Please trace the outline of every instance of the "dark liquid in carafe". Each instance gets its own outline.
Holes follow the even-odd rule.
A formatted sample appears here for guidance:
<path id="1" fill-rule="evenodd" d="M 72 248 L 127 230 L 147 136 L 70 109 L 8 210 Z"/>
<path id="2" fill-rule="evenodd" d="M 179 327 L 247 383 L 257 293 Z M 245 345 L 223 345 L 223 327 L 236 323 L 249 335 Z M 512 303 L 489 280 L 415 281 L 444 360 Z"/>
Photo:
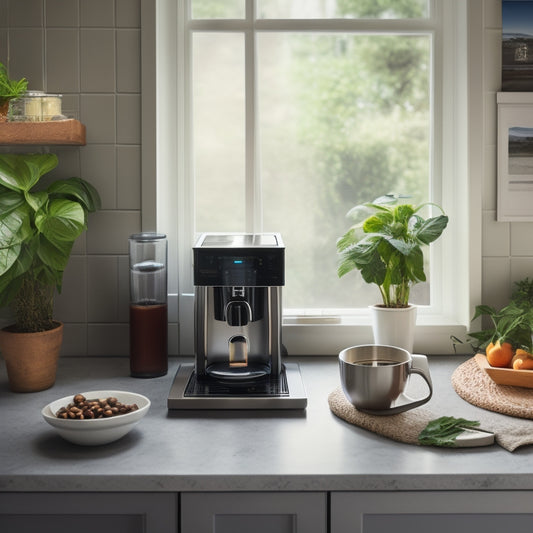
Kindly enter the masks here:
<path id="1" fill-rule="evenodd" d="M 168 321 L 167 304 L 140 304 L 130 304 L 130 369 L 132 377 L 155 377 L 165 375 L 168 370 L 168 348 L 167 329 Z"/>

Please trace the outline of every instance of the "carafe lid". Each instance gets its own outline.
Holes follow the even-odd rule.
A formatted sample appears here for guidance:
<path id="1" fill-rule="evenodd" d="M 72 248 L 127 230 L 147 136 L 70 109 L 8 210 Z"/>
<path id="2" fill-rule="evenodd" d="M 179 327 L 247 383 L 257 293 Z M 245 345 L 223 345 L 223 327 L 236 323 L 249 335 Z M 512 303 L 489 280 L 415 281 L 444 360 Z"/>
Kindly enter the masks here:
<path id="1" fill-rule="evenodd" d="M 143 233 L 138 233 L 130 235 L 130 240 L 141 242 L 149 242 L 159 240 L 166 239 L 166 234 L 153 232 L 141 232 Z"/>

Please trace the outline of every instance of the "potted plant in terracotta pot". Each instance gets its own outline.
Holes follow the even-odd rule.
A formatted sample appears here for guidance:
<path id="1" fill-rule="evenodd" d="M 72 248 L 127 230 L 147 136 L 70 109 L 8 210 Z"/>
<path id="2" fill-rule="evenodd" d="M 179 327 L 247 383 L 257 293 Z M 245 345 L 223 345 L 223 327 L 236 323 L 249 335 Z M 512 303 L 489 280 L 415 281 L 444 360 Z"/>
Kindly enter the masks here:
<path id="1" fill-rule="evenodd" d="M 28 83 L 26 79 L 14 80 L 10 79 L 5 65 L 0 62 L 0 121 L 6 122 L 9 104 L 10 99 L 21 97 L 26 92 Z"/>
<path id="2" fill-rule="evenodd" d="M 374 338 L 375 344 L 386 344 L 403 347 L 411 352 L 413 347 L 414 329 L 416 321 L 416 307 L 409 302 L 411 286 L 425 281 L 423 248 L 440 237 L 448 222 L 448 218 L 438 205 L 427 203 L 417 206 L 405 203 L 400 203 L 401 197 L 394 195 L 385 195 L 371 202 L 356 206 L 349 211 L 348 216 L 354 219 L 355 223 L 337 242 L 337 248 L 341 258 L 338 268 L 339 278 L 354 270 L 359 270 L 365 282 L 377 284 L 383 302 L 372 307 Z M 419 213 L 427 205 L 433 205 L 441 211 L 440 215 L 425 219 Z"/>
<path id="3" fill-rule="evenodd" d="M 80 177 L 54 181 L 46 188 L 39 187 L 40 178 L 58 165 L 57 155 L 51 154 L 0 154 L 0 307 L 11 306 L 15 317 L 15 323 L 0 331 L 0 351 L 6 362 L 11 389 L 20 392 L 41 390 L 51 387 L 55 381 L 57 361 L 62 340 L 63 325 L 53 319 L 54 292 L 61 290 L 63 272 L 68 262 L 73 244 L 78 236 L 87 228 L 87 215 L 100 207 L 100 198 L 95 188 Z M 51 354 L 45 354 L 47 346 L 51 348 Z"/>

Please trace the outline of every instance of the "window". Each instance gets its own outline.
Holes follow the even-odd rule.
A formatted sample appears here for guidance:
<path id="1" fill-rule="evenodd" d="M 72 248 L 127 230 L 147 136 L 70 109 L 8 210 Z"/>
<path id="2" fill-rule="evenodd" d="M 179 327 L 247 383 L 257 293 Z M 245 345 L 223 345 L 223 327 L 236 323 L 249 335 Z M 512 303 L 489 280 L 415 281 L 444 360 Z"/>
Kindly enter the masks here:
<path id="1" fill-rule="evenodd" d="M 466 98 L 464 50 L 466 40 L 457 21 L 466 18 L 463 2 L 436 0 L 283 0 L 174 0 L 159 4 L 157 16 L 158 225 L 174 236 L 180 312 L 182 351 L 187 353 L 193 287 L 190 250 L 197 234 L 206 231 L 280 231 L 286 244 L 286 285 L 284 289 L 284 341 L 291 353 L 335 353 L 350 331 L 351 344 L 372 341 L 366 307 L 378 301 L 377 287 L 366 285 L 356 272 L 338 280 L 335 241 L 350 225 L 345 215 L 352 206 L 390 192 L 409 194 L 416 203 L 431 201 L 442 205 L 452 220 L 444 236 L 426 256 L 429 282 L 414 287 L 412 301 L 420 305 L 419 323 L 442 328 L 440 342 L 468 324 L 469 275 L 447 253 L 458 249 L 467 259 L 468 237 L 463 235 L 460 242 L 463 201 L 456 198 L 466 190 L 464 142 L 467 124 L 460 107 Z M 428 353 L 435 338 L 428 328 Z"/>

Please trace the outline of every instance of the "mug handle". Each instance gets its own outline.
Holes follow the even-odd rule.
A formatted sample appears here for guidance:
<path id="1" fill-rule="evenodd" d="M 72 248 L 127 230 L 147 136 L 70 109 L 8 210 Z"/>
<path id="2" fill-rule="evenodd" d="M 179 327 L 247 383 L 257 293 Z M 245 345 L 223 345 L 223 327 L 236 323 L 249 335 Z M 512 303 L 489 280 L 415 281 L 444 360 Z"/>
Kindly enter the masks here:
<path id="1" fill-rule="evenodd" d="M 389 415 L 398 414 L 420 406 L 426 403 L 431 399 L 433 392 L 432 380 L 429 371 L 429 367 L 427 357 L 423 355 L 417 355 L 411 354 L 412 362 L 410 372 L 421 375 L 428 385 L 429 391 L 428 395 L 421 399 L 413 399 L 402 393 L 396 401 L 394 406 L 387 409 L 378 410 L 358 409 L 369 414 L 378 415 Z"/>

